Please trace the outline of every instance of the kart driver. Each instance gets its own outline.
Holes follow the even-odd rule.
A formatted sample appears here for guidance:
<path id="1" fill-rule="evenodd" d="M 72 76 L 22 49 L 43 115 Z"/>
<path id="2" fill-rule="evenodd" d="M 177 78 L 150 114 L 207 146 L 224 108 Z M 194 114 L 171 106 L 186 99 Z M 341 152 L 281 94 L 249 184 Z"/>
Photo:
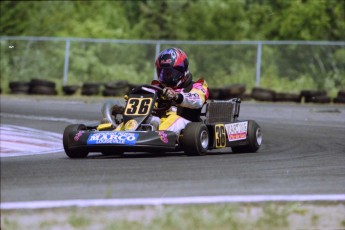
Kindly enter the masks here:
<path id="1" fill-rule="evenodd" d="M 167 130 L 172 131 L 178 134 L 190 122 L 196 122 L 200 121 L 200 115 L 202 107 L 208 98 L 209 94 L 208 86 L 205 80 L 201 79 L 192 82 L 192 75 L 189 71 L 189 62 L 185 52 L 177 48 L 168 48 L 160 53 L 155 62 L 156 71 L 157 71 L 158 80 L 155 80 L 150 84 L 160 86 L 163 90 L 162 97 L 166 100 L 173 100 L 176 106 L 172 106 L 165 116 L 157 117 L 159 116 L 152 116 L 150 123 L 160 130 Z"/>

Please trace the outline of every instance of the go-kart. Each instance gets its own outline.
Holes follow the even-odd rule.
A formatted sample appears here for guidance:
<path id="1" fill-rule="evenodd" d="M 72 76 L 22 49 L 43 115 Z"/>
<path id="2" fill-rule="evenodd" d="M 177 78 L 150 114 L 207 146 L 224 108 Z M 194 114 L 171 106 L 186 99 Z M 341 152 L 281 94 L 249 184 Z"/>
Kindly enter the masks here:
<path id="1" fill-rule="evenodd" d="M 163 93 L 163 89 L 154 85 L 142 85 L 133 89 L 126 98 L 126 104 L 121 112 L 114 112 L 115 103 L 111 102 L 107 102 L 103 105 L 102 110 L 103 120 L 98 124 L 91 125 L 79 124 L 73 124 L 66 127 L 63 134 L 63 143 L 64 149 L 68 157 L 73 158 L 85 158 L 91 152 L 100 152 L 104 155 L 120 155 L 126 152 L 163 152 L 184 151 L 185 155 L 195 156 L 208 154 L 208 150 L 230 147 L 233 153 L 255 152 L 260 148 L 262 141 L 262 134 L 260 126 L 253 120 L 238 121 L 241 101 L 238 97 L 229 100 L 209 101 L 206 102 L 200 114 L 200 122 L 191 122 L 178 134 L 174 132 L 165 130 L 159 130 L 149 122 L 152 115 L 164 114 L 173 105 L 172 101 L 164 100 Z"/>

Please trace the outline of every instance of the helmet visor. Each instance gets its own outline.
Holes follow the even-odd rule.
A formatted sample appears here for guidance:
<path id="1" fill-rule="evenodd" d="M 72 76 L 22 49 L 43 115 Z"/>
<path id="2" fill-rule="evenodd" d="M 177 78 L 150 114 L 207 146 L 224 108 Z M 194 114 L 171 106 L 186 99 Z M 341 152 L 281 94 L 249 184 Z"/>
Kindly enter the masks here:
<path id="1" fill-rule="evenodd" d="M 165 68 L 157 68 L 157 70 L 158 78 L 162 85 L 170 87 L 172 87 L 176 86 L 176 85 L 183 76 L 185 74 L 171 67 L 167 67 Z"/>

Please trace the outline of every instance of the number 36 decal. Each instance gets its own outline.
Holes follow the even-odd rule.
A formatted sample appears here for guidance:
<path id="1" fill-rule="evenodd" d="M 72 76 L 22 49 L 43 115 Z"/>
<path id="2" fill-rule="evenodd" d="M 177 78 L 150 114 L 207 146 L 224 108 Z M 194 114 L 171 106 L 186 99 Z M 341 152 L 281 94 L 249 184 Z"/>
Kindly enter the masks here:
<path id="1" fill-rule="evenodd" d="M 219 124 L 215 125 L 215 136 L 216 144 L 216 148 L 222 148 L 226 147 L 226 133 L 225 128 L 223 124 Z"/>
<path id="2" fill-rule="evenodd" d="M 151 105 L 152 99 L 153 98 L 130 98 L 126 106 L 125 112 L 124 115 L 146 115 L 149 113 Z"/>

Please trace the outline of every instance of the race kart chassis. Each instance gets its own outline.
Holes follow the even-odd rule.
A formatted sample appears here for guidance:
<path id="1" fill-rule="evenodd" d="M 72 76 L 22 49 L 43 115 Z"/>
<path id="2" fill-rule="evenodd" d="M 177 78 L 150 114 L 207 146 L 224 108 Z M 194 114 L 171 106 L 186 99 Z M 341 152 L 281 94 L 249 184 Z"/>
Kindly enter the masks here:
<path id="1" fill-rule="evenodd" d="M 89 152 L 101 152 L 105 155 L 121 154 L 124 152 L 160 152 L 183 151 L 188 155 L 204 155 L 210 150 L 231 147 L 232 152 L 255 152 L 260 148 L 262 140 L 262 135 L 260 126 L 254 120 L 238 121 L 241 102 L 240 98 L 235 98 L 224 101 L 208 101 L 204 106 L 200 115 L 200 122 L 191 122 L 183 129 L 178 136 L 175 132 L 164 130 L 156 130 L 147 122 L 150 115 L 160 109 L 155 107 L 156 103 L 159 99 L 159 94 L 161 89 L 148 85 L 143 85 L 140 89 L 135 90 L 129 95 L 124 112 L 122 122 L 124 130 L 114 130 L 114 125 L 118 126 L 110 109 L 114 105 L 105 104 L 103 107 L 103 116 L 108 120 L 111 125 L 109 129 L 99 130 L 97 126 L 89 126 L 82 124 L 78 124 L 67 126 L 64 132 L 63 139 L 64 148 L 67 155 L 71 158 L 83 158 L 87 156 Z"/>

